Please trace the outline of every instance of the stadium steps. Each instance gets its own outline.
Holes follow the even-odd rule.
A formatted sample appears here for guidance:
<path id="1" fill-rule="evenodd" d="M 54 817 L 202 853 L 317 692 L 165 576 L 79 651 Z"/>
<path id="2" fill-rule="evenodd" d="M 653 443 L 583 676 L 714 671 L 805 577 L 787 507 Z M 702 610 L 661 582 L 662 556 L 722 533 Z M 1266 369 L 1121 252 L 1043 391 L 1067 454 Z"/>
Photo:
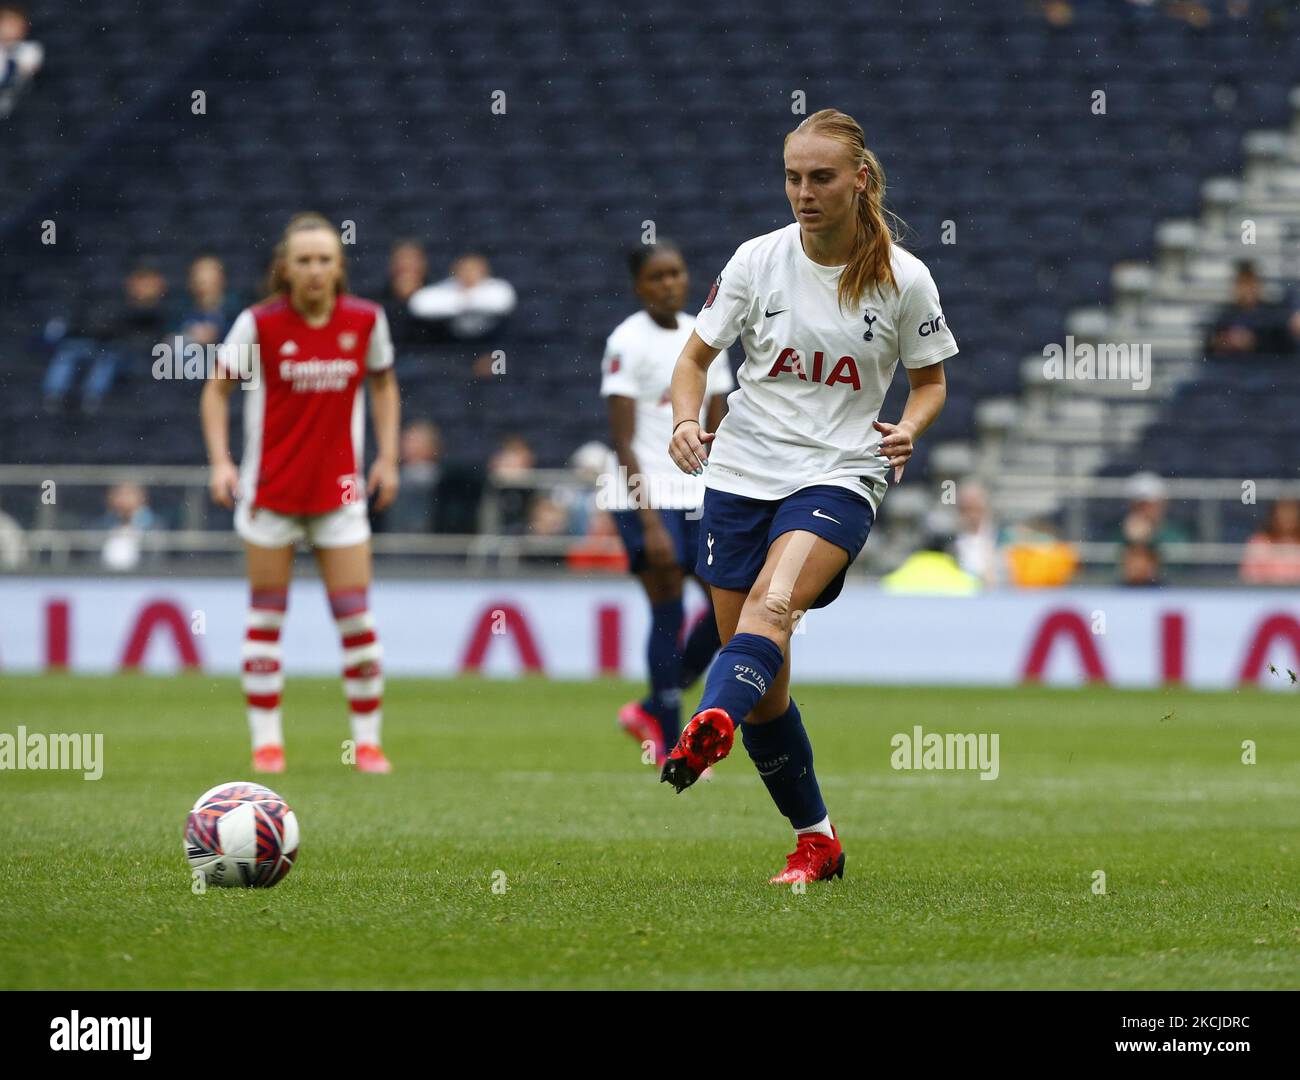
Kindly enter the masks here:
<path id="1" fill-rule="evenodd" d="M 1003 510 L 1050 516 L 1061 508 L 1049 491 L 1025 494 L 1034 478 L 1152 469 L 1166 475 L 1215 474 L 1223 464 L 1203 444 L 1210 428 L 1239 422 L 1253 432 L 1249 445 L 1228 467 L 1232 475 L 1294 477 L 1300 474 L 1300 455 L 1295 454 L 1295 417 L 1300 406 L 1300 364 L 1293 358 L 1258 358 L 1245 370 L 1203 356 L 1204 336 L 1220 305 L 1230 297 L 1236 262 L 1248 257 L 1267 283 L 1266 300 L 1286 300 L 1284 282 L 1300 276 L 1300 87 L 1288 98 L 1294 114 L 1289 132 L 1248 132 L 1242 139 L 1245 163 L 1240 178 L 1214 177 L 1201 184 L 1201 217 L 1170 220 L 1155 227 L 1159 249 L 1155 265 L 1117 263 L 1111 275 L 1111 303 L 1105 307 L 1072 310 L 1064 325 L 1076 343 L 1144 343 L 1152 346 L 1151 388 L 1139 398 L 1128 381 L 1056 381 L 1045 377 L 1043 354 L 1026 355 L 1020 363 L 1021 394 L 986 400 L 975 412 L 976 443 L 969 458 Z M 1254 223 L 1254 244 L 1242 244 L 1242 221 Z"/>

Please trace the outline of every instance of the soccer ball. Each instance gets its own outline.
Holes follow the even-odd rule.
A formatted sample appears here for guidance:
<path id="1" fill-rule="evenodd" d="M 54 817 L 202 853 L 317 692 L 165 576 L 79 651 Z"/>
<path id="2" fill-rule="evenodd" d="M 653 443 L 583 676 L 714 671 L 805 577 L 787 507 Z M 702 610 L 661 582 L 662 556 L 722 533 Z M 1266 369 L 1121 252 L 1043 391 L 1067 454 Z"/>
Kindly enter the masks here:
<path id="1" fill-rule="evenodd" d="M 298 851 L 299 831 L 296 816 L 281 797 L 263 785 L 249 782 L 228 782 L 212 788 L 198 799 L 187 818 L 184 841 L 185 852 L 191 869 L 201 874 L 205 884 L 221 887 L 272 887 L 284 878 L 292 867 Z"/>

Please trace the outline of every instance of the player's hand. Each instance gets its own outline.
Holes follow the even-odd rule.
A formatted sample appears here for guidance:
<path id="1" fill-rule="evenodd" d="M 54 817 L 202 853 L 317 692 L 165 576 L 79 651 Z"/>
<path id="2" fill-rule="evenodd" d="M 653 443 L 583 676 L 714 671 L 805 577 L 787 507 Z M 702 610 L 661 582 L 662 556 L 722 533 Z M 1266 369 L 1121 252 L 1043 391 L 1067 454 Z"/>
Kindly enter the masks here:
<path id="1" fill-rule="evenodd" d="M 372 465 L 368 478 L 367 493 L 375 510 L 381 511 L 390 506 L 396 497 L 400 485 L 398 468 L 396 462 L 378 457 Z"/>
<path id="2" fill-rule="evenodd" d="M 237 467 L 230 459 L 211 466 L 209 485 L 210 496 L 217 505 L 227 509 L 232 508 L 238 495 L 239 473 Z"/>
<path id="3" fill-rule="evenodd" d="M 714 440 L 716 434 L 704 432 L 698 422 L 691 420 L 684 420 L 674 429 L 668 453 L 674 462 L 683 472 L 698 476 L 702 474 L 708 459 L 707 444 Z"/>
<path id="4" fill-rule="evenodd" d="M 657 568 L 675 565 L 677 561 L 677 552 L 671 537 L 656 513 L 654 524 L 645 526 L 643 540 L 645 557 L 648 565 Z"/>
<path id="5" fill-rule="evenodd" d="M 894 484 L 901 482 L 905 464 L 913 454 L 913 435 L 911 425 L 904 423 L 892 424 L 875 421 L 872 426 L 883 435 L 877 452 L 894 468 Z"/>

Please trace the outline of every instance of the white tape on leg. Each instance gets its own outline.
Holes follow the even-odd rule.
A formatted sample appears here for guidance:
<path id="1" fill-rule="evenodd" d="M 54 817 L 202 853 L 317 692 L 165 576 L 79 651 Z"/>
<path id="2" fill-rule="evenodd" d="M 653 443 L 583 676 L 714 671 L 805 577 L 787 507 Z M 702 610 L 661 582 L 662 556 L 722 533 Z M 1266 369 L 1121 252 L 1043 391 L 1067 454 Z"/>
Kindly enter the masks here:
<path id="1" fill-rule="evenodd" d="M 804 530 L 796 530 L 789 534 L 790 538 L 775 568 L 765 599 L 765 605 L 770 611 L 783 616 L 789 613 L 792 594 L 800 573 L 818 538 L 815 534 Z"/>

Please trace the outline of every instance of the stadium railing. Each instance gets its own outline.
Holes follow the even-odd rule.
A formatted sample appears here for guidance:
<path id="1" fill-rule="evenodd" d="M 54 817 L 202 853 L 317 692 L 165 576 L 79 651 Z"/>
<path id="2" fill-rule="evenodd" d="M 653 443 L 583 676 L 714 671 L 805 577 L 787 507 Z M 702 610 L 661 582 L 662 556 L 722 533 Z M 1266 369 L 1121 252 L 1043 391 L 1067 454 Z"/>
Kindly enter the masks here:
<path id="1" fill-rule="evenodd" d="M 18 524 L 28 556 L 13 572 L 84 572 L 99 566 L 96 557 L 114 531 L 103 526 L 105 492 L 113 485 L 130 481 L 145 488 L 164 525 L 140 533 L 141 571 L 184 568 L 202 573 L 228 573 L 238 571 L 241 542 L 229 524 L 229 514 L 212 505 L 207 492 L 208 470 L 202 466 L 0 466 L 0 509 Z M 616 556 L 621 549 L 617 537 L 510 533 L 503 525 L 502 495 L 521 491 L 552 495 L 561 490 L 576 498 L 595 497 L 591 478 L 567 469 L 534 469 L 486 478 L 479 513 L 479 533 L 457 534 L 379 532 L 374 535 L 375 557 L 386 566 L 476 575 L 562 571 L 578 540 L 590 555 Z M 1059 536 L 1076 547 L 1082 569 L 1079 582 L 1111 581 L 1121 547 L 1107 532 L 1121 515 L 1130 494 L 1126 478 L 1016 475 L 990 484 L 992 503 L 999 524 L 1051 520 Z M 1197 539 L 1162 545 L 1161 556 L 1176 581 L 1179 570 L 1200 584 L 1236 584 L 1243 543 L 1225 538 L 1230 522 L 1240 536 L 1244 513 L 1251 523 L 1261 519 L 1268 504 L 1279 498 L 1300 498 L 1300 481 L 1252 480 L 1248 489 L 1235 480 L 1179 478 L 1164 481 L 1173 518 L 1188 526 Z M 887 500 L 882 525 L 855 571 L 869 575 L 887 572 L 918 544 L 927 512 L 942 503 L 937 490 L 919 487 L 900 490 Z"/>

